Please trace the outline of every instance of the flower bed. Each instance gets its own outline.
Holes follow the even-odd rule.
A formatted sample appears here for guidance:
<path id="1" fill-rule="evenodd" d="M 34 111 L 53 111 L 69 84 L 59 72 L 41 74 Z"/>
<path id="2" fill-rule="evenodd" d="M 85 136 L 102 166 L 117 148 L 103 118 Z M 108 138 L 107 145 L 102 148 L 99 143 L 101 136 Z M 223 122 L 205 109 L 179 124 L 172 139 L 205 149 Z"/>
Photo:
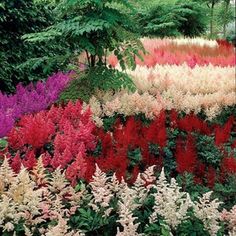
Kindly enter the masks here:
<path id="1" fill-rule="evenodd" d="M 66 86 L 70 79 L 70 76 L 60 73 L 58 73 L 48 78 L 46 82 L 39 81 L 35 86 L 31 84 L 25 87 L 19 84 L 16 89 L 16 93 L 12 95 L 7 95 L 0 92 L 0 138 L 5 136 L 13 126 L 16 119 L 17 119 L 26 113 L 38 112 L 47 108 L 53 103 L 57 100 L 60 93 Z"/>
<path id="2" fill-rule="evenodd" d="M 7 125 L 0 129 L 1 136 L 6 136 L 4 142 L 0 142 L 0 234 L 7 235 L 45 236 L 114 235 L 122 236 L 139 235 L 234 235 L 236 231 L 235 209 L 236 151 L 236 124 L 234 71 L 232 59 L 234 55 L 231 45 L 225 43 L 200 39 L 151 39 L 144 39 L 144 46 L 152 53 L 144 57 L 144 63 L 139 62 L 135 71 L 128 71 L 137 87 L 137 91 L 133 93 L 122 90 L 118 92 L 111 91 L 107 92 L 97 91 L 91 98 L 88 105 L 79 101 L 74 103 L 49 105 L 57 99 L 59 93 L 66 85 L 70 78 L 62 74 L 56 75 L 46 82 L 24 88 L 20 86 L 14 96 L 0 95 L 2 119 Z"/>

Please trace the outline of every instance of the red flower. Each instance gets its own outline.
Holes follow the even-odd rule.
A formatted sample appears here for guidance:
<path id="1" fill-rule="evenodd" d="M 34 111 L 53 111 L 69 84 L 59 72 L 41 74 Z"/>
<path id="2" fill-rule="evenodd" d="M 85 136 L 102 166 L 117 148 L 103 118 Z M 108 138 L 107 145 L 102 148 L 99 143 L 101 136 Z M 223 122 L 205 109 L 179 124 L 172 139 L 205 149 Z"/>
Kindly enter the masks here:
<path id="1" fill-rule="evenodd" d="M 19 151 L 18 151 L 14 157 L 12 159 L 11 166 L 13 170 L 17 173 L 19 173 L 19 172 L 21 168 L 21 164 L 22 164 Z"/>
<path id="2" fill-rule="evenodd" d="M 30 170 L 34 168 L 37 164 L 37 160 L 35 155 L 34 150 L 27 150 L 27 153 L 26 151 L 24 159 L 22 159 L 22 162 L 25 167 Z"/>
<path id="3" fill-rule="evenodd" d="M 230 137 L 230 133 L 233 126 L 234 121 L 234 117 L 232 115 L 228 120 L 223 127 L 222 127 L 218 125 L 216 126 L 215 131 L 215 143 L 218 147 L 219 146 L 223 144 L 228 141 L 229 137 Z"/>
<path id="4" fill-rule="evenodd" d="M 187 138 L 187 140 L 186 145 L 180 138 L 177 140 L 176 149 L 176 157 L 177 167 L 177 171 L 182 174 L 182 173 L 187 172 L 193 173 L 196 166 L 197 161 L 197 157 L 196 152 L 194 145 L 194 141 L 193 137 L 189 134 Z"/>
<path id="5" fill-rule="evenodd" d="M 221 169 L 223 173 L 228 174 L 236 174 L 236 158 L 232 157 L 227 157 L 223 159 L 221 165 Z"/>
<path id="6" fill-rule="evenodd" d="M 208 169 L 207 174 L 207 183 L 208 187 L 213 188 L 215 184 L 216 177 L 216 173 L 214 168 L 210 166 Z"/>

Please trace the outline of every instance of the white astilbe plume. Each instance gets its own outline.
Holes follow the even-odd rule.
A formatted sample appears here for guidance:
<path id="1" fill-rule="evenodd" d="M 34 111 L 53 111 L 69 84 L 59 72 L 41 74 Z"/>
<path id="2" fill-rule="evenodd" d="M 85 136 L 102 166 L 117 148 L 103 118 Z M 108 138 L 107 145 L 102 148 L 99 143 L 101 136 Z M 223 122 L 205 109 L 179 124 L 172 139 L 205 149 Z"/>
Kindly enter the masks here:
<path id="1" fill-rule="evenodd" d="M 123 231 L 121 233 L 119 227 L 117 230 L 117 234 L 116 236 L 135 236 L 142 235 L 137 233 L 137 231 L 139 224 L 134 222 L 137 218 L 133 216 L 133 210 L 137 208 L 140 205 L 135 203 L 136 194 L 135 196 L 136 191 L 130 188 L 129 188 L 127 184 L 126 183 L 123 189 L 121 189 L 120 195 L 120 199 L 118 203 L 119 209 L 119 220 L 117 220 L 122 226 L 123 227 Z"/>
<path id="2" fill-rule="evenodd" d="M 0 167 L 0 194 L 4 191 L 6 187 L 10 185 L 14 180 L 15 179 L 15 175 L 9 164 L 9 163 L 6 157 L 5 157 L 3 162 L 1 166 Z"/>
<path id="3" fill-rule="evenodd" d="M 156 180 L 156 177 L 154 175 L 154 166 L 152 166 L 147 169 L 146 169 L 144 173 L 139 173 L 136 180 L 134 184 L 133 190 L 135 191 L 136 199 L 136 203 L 140 206 L 142 205 L 145 199 L 146 199 L 150 189 L 154 186 L 153 185 L 152 183 Z"/>
<path id="4" fill-rule="evenodd" d="M 195 202 L 193 205 L 194 212 L 196 217 L 200 219 L 203 223 L 205 228 L 209 232 L 211 236 L 217 235 L 218 230 L 220 229 L 219 222 L 221 218 L 221 214 L 218 209 L 221 203 L 217 199 L 211 200 L 211 197 L 212 191 L 205 193 L 200 199 L 199 197 L 199 202 Z"/>
<path id="5" fill-rule="evenodd" d="M 10 174 L 5 174 L 6 178 L 9 177 L 12 181 L 10 184 L 9 179 L 5 179 L 9 184 L 8 189 L 1 194 L 0 195 L 0 227 L 7 231 L 14 231 L 14 224 L 17 224 L 21 219 L 25 219 L 25 225 L 27 224 L 32 226 L 35 225 L 35 221 L 33 219 L 40 215 L 39 209 L 38 207 L 40 203 L 42 193 L 41 189 L 35 189 L 36 184 L 31 180 L 28 172 L 26 169 L 22 168 L 19 173 L 12 178 L 11 170 L 9 170 Z M 4 171 L 8 170 L 5 163 Z"/>
<path id="6" fill-rule="evenodd" d="M 69 181 L 67 180 L 65 176 L 65 172 L 62 172 L 58 167 L 53 173 L 52 171 L 52 176 L 50 179 L 50 183 L 48 189 L 49 187 L 50 192 L 57 194 L 64 199 L 66 195 L 66 198 L 71 201 L 69 202 L 73 205 L 77 204 L 81 199 L 83 192 L 83 191 L 76 193 L 75 189 L 71 186 Z M 69 192 L 69 197 L 68 195 Z"/>
<path id="7" fill-rule="evenodd" d="M 109 215 L 112 208 L 109 207 L 109 204 L 113 196 L 112 190 L 110 188 L 108 184 L 109 180 L 105 173 L 104 173 L 99 169 L 98 165 L 96 165 L 96 169 L 94 174 L 93 176 L 93 180 L 88 184 L 91 186 L 93 198 L 91 202 L 90 201 L 90 206 L 97 212 L 101 210 L 101 207 L 104 211 L 105 216 L 107 216 Z"/>
<path id="8" fill-rule="evenodd" d="M 175 179 L 171 179 L 171 183 L 169 184 L 167 183 L 164 172 L 163 168 L 160 176 L 155 187 L 157 192 L 153 194 L 153 195 L 155 199 L 155 204 L 153 208 L 154 212 L 153 213 L 150 217 L 150 223 L 154 223 L 157 218 L 157 214 L 163 217 L 165 221 L 172 229 L 176 229 L 176 228 L 183 220 L 187 219 L 187 212 L 189 208 L 192 204 L 190 197 L 188 193 L 182 192 L 180 192 L 180 188 L 176 182 Z"/>
<path id="9" fill-rule="evenodd" d="M 122 189 L 122 186 L 119 182 L 117 178 L 115 172 L 111 178 L 110 182 L 108 184 L 110 189 L 113 193 L 114 194 L 118 193 L 120 190 L 121 187 Z"/>
<path id="10" fill-rule="evenodd" d="M 152 183 L 153 184 L 156 180 L 156 177 L 154 173 L 154 170 L 155 166 L 151 166 L 147 168 L 144 172 L 144 173 L 141 174 L 142 177 L 146 182 L 147 185 L 148 183 L 147 188 L 149 188 L 153 187 Z"/>
<path id="11" fill-rule="evenodd" d="M 6 160 L 5 161 L 0 168 L 2 170 L 0 174 L 3 184 L 7 187 L 2 188 L 2 192 L 0 194 L 0 230 L 10 232 L 14 234 L 15 226 L 24 219 L 23 226 L 25 230 L 25 235 L 31 235 L 37 227 L 42 235 L 48 230 L 39 226 L 42 222 L 54 220 L 58 220 L 58 216 L 70 218 L 68 217 L 74 213 L 79 206 L 79 200 L 81 197 L 82 192 L 76 192 L 69 184 L 64 175 L 59 170 L 52 173 L 53 178 L 47 178 L 43 171 L 43 167 L 40 161 L 34 170 L 30 172 L 23 167 L 18 174 L 14 174 L 10 168 Z M 69 204 L 73 210 L 69 210 L 67 206 Z M 73 235 L 80 235 L 78 234 L 70 234 Z"/>
<path id="12" fill-rule="evenodd" d="M 47 184 L 48 181 L 45 169 L 43 164 L 42 157 L 43 156 L 40 156 L 37 162 L 37 164 L 33 169 L 31 172 L 31 177 L 33 181 L 38 185 L 36 186 L 41 186 Z"/>

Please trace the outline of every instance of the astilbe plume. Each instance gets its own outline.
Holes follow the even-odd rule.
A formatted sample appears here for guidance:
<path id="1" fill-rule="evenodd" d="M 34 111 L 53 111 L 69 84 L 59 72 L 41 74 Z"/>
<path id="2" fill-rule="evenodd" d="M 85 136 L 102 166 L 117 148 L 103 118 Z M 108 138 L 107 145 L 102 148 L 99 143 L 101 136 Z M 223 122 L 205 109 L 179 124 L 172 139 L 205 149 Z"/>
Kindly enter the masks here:
<path id="1" fill-rule="evenodd" d="M 226 222 L 228 230 L 229 230 L 229 234 L 230 236 L 234 236 L 236 233 L 236 205 L 234 205 L 230 211 L 228 211 L 224 209 L 221 213 L 221 221 Z"/>
<path id="2" fill-rule="evenodd" d="M 93 150 L 96 144 L 93 132 L 95 126 L 90 117 L 90 110 L 83 111 L 80 101 L 74 104 L 70 102 L 64 107 L 58 106 L 59 107 L 53 106 L 47 111 L 42 111 L 38 113 L 23 116 L 16 125 L 10 132 L 8 136 L 9 148 L 11 152 L 15 152 L 16 156 L 10 157 L 10 161 L 13 168 L 16 172 L 19 171 L 20 164 L 22 164 L 29 169 L 33 168 L 37 162 L 37 158 L 42 155 L 44 165 L 51 169 L 55 169 L 59 167 L 67 170 L 66 173 L 67 178 L 71 181 L 72 185 L 76 185 L 76 179 L 80 178 L 84 178 L 87 166 L 85 159 L 87 149 L 88 150 Z"/>
<path id="3" fill-rule="evenodd" d="M 221 173 L 222 177 L 227 177 L 229 175 L 236 174 L 236 158 L 232 157 L 227 157 L 223 158 L 223 159 L 221 163 Z"/>
<path id="4" fill-rule="evenodd" d="M 215 131 L 215 143 L 218 147 L 219 146 L 227 142 L 230 136 L 231 130 L 232 129 L 235 118 L 232 115 L 224 125 L 223 127 L 222 127 L 218 125 L 216 126 Z"/>
<path id="5" fill-rule="evenodd" d="M 90 106 L 93 113 L 93 118 L 97 126 L 101 127 L 103 124 L 102 118 L 106 116 L 111 117 L 116 113 L 123 114 L 127 116 L 130 116 L 142 113 L 144 113 L 147 118 L 153 119 L 158 116 L 161 112 L 166 106 L 163 100 L 160 96 L 156 95 L 151 95 L 147 93 L 140 94 L 137 92 L 133 93 L 129 93 L 124 90 L 114 93 L 109 92 L 102 92 L 100 91 L 91 98 L 88 105 Z"/>
<path id="6" fill-rule="evenodd" d="M 194 212 L 197 217 L 197 218 L 201 219 L 204 225 L 205 229 L 209 232 L 211 236 L 217 235 L 217 233 L 220 228 L 219 223 L 221 218 L 221 214 L 218 209 L 221 203 L 217 199 L 211 200 L 211 196 L 212 192 L 208 192 L 204 194 L 203 195 L 203 196 L 199 198 L 199 202 L 196 202 L 193 206 Z"/>
<path id="7" fill-rule="evenodd" d="M 127 186 L 127 184 L 125 184 L 124 188 L 121 190 L 120 199 L 118 203 L 119 209 L 119 220 L 117 220 L 121 225 L 123 227 L 123 231 L 121 233 L 119 228 L 117 228 L 117 236 L 124 236 L 135 235 L 133 236 L 144 235 L 142 234 L 137 233 L 137 228 L 138 230 L 139 223 L 135 223 L 135 220 L 137 220 L 137 218 L 133 216 L 133 212 L 136 207 L 138 206 L 135 202 L 136 194 L 135 196 L 135 191 Z"/>
<path id="8" fill-rule="evenodd" d="M 106 177 L 106 174 L 101 171 L 97 165 L 96 164 L 96 169 L 92 180 L 89 184 L 91 187 L 91 192 L 93 196 L 93 197 L 89 204 L 96 212 L 103 211 L 105 216 L 107 216 L 109 215 L 112 208 L 110 208 L 110 202 L 113 197 L 113 192 L 109 185 L 107 184 L 109 179 L 110 178 Z"/>
<path id="9" fill-rule="evenodd" d="M 185 39 L 167 39 L 159 40 L 161 39 L 153 39 L 145 38 L 141 40 L 143 41 L 144 47 L 149 53 L 143 56 L 144 60 L 142 61 L 138 58 L 136 58 L 136 63 L 139 65 L 145 65 L 149 67 L 153 67 L 157 64 L 164 65 L 162 64 L 180 65 L 184 63 L 187 63 L 189 67 L 193 67 L 197 65 L 205 65 L 212 64 L 216 66 L 235 66 L 235 57 L 233 45 L 226 46 L 223 44 L 219 44 L 215 41 L 206 40 L 198 39 L 194 40 L 190 39 L 185 40 Z M 118 62 L 117 58 L 113 54 L 109 58 L 109 63 L 114 66 L 116 66 Z"/>
<path id="10" fill-rule="evenodd" d="M 194 138 L 189 134 L 186 141 L 186 144 L 183 143 L 183 139 L 182 141 L 180 137 L 178 140 L 177 139 L 175 158 L 176 156 L 177 170 L 180 174 L 183 174 L 185 172 L 194 173 L 197 161 L 197 155 L 196 150 L 194 146 Z"/>
<path id="11" fill-rule="evenodd" d="M 80 236 L 84 235 L 79 228 L 71 229 L 69 225 L 69 219 L 79 208 L 86 209 L 91 208 L 92 203 L 100 208 L 103 200 L 109 204 L 105 204 L 106 209 L 110 208 L 117 217 L 116 219 L 117 235 L 122 236 L 139 235 L 143 235 L 138 226 L 141 222 L 139 217 L 134 216 L 136 211 L 142 209 L 144 202 L 150 194 L 154 196 L 154 208 L 150 209 L 153 213 L 150 218 L 150 221 L 158 221 L 163 219 L 171 233 L 175 232 L 176 227 L 187 218 L 186 214 L 189 209 L 193 207 L 194 215 L 201 220 L 206 230 L 212 235 L 216 235 L 219 228 L 219 219 L 226 225 L 226 229 L 233 235 L 235 230 L 235 206 L 227 213 L 224 209 L 221 214 L 218 208 L 220 203 L 216 200 L 210 200 L 211 192 L 207 193 L 200 197 L 198 202 L 192 202 L 187 193 L 180 191 L 180 188 L 173 178 L 170 183 L 167 182 L 163 169 L 157 181 L 154 174 L 154 167 L 148 168 L 144 173 L 139 175 L 136 181 L 135 186 L 129 185 L 123 181 L 119 182 L 115 176 L 108 177 L 96 166 L 96 173 L 93 177 L 93 182 L 89 185 L 85 184 L 83 190 L 76 191 L 66 179 L 65 175 L 62 171 L 58 169 L 48 174 L 42 163 L 42 158 L 39 158 L 38 162 L 35 168 L 30 172 L 23 167 L 18 174 L 13 173 L 6 158 L 0 168 L 0 184 L 5 187 L 1 188 L 0 197 L 0 232 L 6 231 L 9 234 L 17 235 L 18 226 L 22 223 L 22 229 L 21 233 L 27 236 L 37 235 L 50 236 L 54 235 L 63 236 Z M 103 183 L 105 189 L 99 197 L 99 192 Z M 110 199 L 115 199 L 118 204 L 111 204 Z M 85 217 L 84 223 L 92 222 L 90 217 L 87 222 Z"/>

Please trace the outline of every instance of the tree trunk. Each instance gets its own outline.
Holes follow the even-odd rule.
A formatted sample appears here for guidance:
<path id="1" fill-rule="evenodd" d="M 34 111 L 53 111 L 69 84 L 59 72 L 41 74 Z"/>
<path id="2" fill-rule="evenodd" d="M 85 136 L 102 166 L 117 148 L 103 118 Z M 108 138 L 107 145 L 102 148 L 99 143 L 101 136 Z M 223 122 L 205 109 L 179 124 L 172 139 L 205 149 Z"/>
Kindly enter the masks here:
<path id="1" fill-rule="evenodd" d="M 225 4 L 225 11 L 223 25 L 223 35 L 225 39 L 226 33 L 226 28 L 227 22 L 227 18 L 230 2 L 229 0 L 228 0 L 226 1 L 225 2 L 226 6 Z"/>
<path id="2" fill-rule="evenodd" d="M 213 23 L 214 11 L 215 1 L 213 0 L 211 5 L 210 20 L 210 38 L 214 37 L 213 36 Z"/>

